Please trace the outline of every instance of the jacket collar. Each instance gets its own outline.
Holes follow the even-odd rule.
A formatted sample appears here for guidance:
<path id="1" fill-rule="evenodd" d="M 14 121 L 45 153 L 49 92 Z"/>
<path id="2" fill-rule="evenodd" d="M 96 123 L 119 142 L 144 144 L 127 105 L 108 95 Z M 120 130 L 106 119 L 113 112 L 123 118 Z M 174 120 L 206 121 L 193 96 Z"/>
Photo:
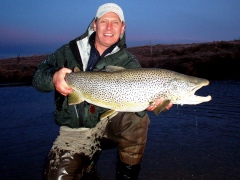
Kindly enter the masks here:
<path id="1" fill-rule="evenodd" d="M 79 52 L 81 61 L 83 68 L 82 68 L 84 72 L 86 70 L 88 62 L 90 55 L 91 45 L 89 44 L 89 40 L 90 36 L 94 33 L 93 27 L 93 23 L 95 19 L 93 19 L 87 29 L 85 33 L 77 38 L 73 40 L 77 45 L 77 48 Z M 108 54 L 106 56 L 113 54 L 124 48 L 126 48 L 125 35 L 125 31 L 124 33 L 120 39 L 117 43 L 114 49 Z"/>

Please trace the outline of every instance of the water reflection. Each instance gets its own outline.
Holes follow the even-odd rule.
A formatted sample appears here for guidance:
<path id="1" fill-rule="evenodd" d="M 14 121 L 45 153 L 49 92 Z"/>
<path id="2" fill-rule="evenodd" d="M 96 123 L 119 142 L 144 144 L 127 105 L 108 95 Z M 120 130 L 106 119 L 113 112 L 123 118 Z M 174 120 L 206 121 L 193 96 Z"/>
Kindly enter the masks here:
<path id="1" fill-rule="evenodd" d="M 168 112 L 160 117 L 156 117 L 152 114 L 150 114 L 152 120 L 150 125 L 147 151 L 150 151 L 145 155 L 145 159 L 152 159 L 157 163 L 150 166 L 157 172 L 155 175 L 160 178 L 167 179 L 175 178 L 184 179 L 188 178 L 203 179 L 221 179 L 225 178 L 228 179 L 240 177 L 240 125 L 239 121 L 240 117 L 240 83 L 232 81 L 216 81 L 211 83 L 211 85 L 202 89 L 197 93 L 200 95 L 206 95 L 210 94 L 213 98 L 211 102 L 205 103 L 195 106 L 175 106 Z"/>
<path id="2" fill-rule="evenodd" d="M 205 96 L 212 95 L 212 101 L 194 106 L 185 105 L 181 106 L 174 105 L 169 112 L 159 114 L 157 118 L 153 113 L 149 113 L 151 121 L 149 129 L 147 146 L 142 164 L 142 170 L 140 175 L 140 179 L 240 179 L 240 82 L 234 81 L 213 81 L 210 85 L 199 90 L 196 94 Z M 52 144 L 58 133 L 58 127 L 54 124 L 53 115 L 53 93 L 40 93 L 31 87 L 8 87 L 0 88 L 0 114 L 1 118 L 0 131 L 1 146 L 0 153 L 1 166 L 0 169 L 3 179 L 15 179 L 20 176 L 23 179 L 41 179 L 41 175 L 43 170 L 45 159 Z M 100 159 L 98 168 L 101 179 L 114 179 L 115 175 L 116 149 L 113 150 L 103 151 Z"/>

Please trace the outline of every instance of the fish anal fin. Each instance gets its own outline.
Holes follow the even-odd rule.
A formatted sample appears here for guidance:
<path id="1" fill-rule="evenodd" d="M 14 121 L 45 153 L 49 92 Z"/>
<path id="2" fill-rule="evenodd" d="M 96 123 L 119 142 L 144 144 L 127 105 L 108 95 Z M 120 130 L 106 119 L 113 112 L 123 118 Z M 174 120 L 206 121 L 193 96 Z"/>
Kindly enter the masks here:
<path id="1" fill-rule="evenodd" d="M 75 91 L 71 93 L 68 95 L 68 103 L 69 105 L 78 104 L 84 101 L 82 99 Z"/>
<path id="2" fill-rule="evenodd" d="M 165 100 L 155 108 L 154 111 L 153 111 L 156 116 L 161 112 L 166 110 L 166 108 L 170 102 L 170 100 Z"/>
<path id="3" fill-rule="evenodd" d="M 118 112 L 114 110 L 109 110 L 100 115 L 100 119 L 101 121 L 106 119 L 110 119 L 114 117 L 114 116 L 118 114 Z"/>

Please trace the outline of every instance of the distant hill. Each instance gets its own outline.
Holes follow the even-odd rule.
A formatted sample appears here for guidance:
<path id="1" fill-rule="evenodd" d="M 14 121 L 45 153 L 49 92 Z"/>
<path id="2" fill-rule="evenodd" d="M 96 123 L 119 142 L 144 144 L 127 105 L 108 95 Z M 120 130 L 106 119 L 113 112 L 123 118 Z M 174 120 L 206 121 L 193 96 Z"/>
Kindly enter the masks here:
<path id="1" fill-rule="evenodd" d="M 144 68 L 163 68 L 194 76 L 206 78 L 210 80 L 216 80 L 214 79 L 225 80 L 231 79 L 240 80 L 240 39 L 235 41 L 222 41 L 202 43 L 184 44 L 179 44 L 163 45 L 161 44 L 128 48 L 128 50 L 134 54 Z M 49 55 L 43 55 L 39 56 L 18 57 L 0 60 L 0 84 L 13 83 L 22 83 L 31 84 L 32 77 L 37 64 L 45 59 Z"/>
<path id="2" fill-rule="evenodd" d="M 240 80 L 240 40 L 235 41 L 223 41 L 203 43 L 185 44 L 181 44 L 163 45 L 159 44 L 154 46 L 146 46 L 130 48 L 129 49 L 132 53 L 136 55 L 143 67 L 150 68 L 162 68 L 176 71 L 182 73 L 186 74 L 205 78 L 210 79 L 217 79 L 224 80 L 231 79 Z"/>
<path id="3" fill-rule="evenodd" d="M 36 56 L 20 57 L 5 59 L 0 60 L 0 84 L 13 83 L 18 83 L 31 84 L 32 78 L 33 75 L 36 68 L 37 64 L 44 60 L 49 55 L 39 55 L 41 56 Z"/>

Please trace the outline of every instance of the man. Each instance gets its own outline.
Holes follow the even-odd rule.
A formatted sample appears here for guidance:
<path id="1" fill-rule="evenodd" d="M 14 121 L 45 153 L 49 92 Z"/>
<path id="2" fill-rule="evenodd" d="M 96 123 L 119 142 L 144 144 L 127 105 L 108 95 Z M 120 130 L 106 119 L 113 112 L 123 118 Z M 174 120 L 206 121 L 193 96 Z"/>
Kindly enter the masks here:
<path id="1" fill-rule="evenodd" d="M 140 64 L 137 60 L 130 52 L 126 50 L 125 37 L 125 28 L 126 26 L 123 11 L 118 5 L 112 3 L 108 3 L 99 7 L 95 17 L 84 34 L 64 45 L 52 54 L 43 62 L 39 64 L 33 78 L 33 86 L 38 90 L 42 92 L 47 92 L 55 90 L 55 102 L 56 110 L 54 114 L 56 124 L 61 125 L 60 134 L 54 143 L 53 147 L 50 152 L 47 167 L 44 175 L 45 179 L 78 179 L 90 177 L 93 179 L 97 160 L 100 151 L 108 146 L 114 145 L 118 146 L 119 160 L 117 167 L 117 179 L 137 179 L 140 170 L 140 166 L 146 142 L 149 119 L 146 111 L 133 113 L 126 113 L 120 112 L 104 124 L 99 121 L 99 116 L 107 110 L 103 108 L 95 106 L 86 102 L 70 106 L 67 103 L 67 95 L 73 92 L 73 89 L 69 87 L 64 78 L 67 73 L 71 73 L 76 67 L 82 71 L 97 71 L 101 70 L 107 65 L 121 66 L 127 68 L 140 68 Z M 162 102 L 160 98 L 148 108 L 149 111 L 153 111 L 156 106 Z M 103 127 L 103 132 L 102 137 L 100 132 Z M 97 147 L 99 141 L 102 147 Z M 170 109 L 172 104 L 165 108 Z M 94 138 L 97 133 L 98 137 Z"/>

